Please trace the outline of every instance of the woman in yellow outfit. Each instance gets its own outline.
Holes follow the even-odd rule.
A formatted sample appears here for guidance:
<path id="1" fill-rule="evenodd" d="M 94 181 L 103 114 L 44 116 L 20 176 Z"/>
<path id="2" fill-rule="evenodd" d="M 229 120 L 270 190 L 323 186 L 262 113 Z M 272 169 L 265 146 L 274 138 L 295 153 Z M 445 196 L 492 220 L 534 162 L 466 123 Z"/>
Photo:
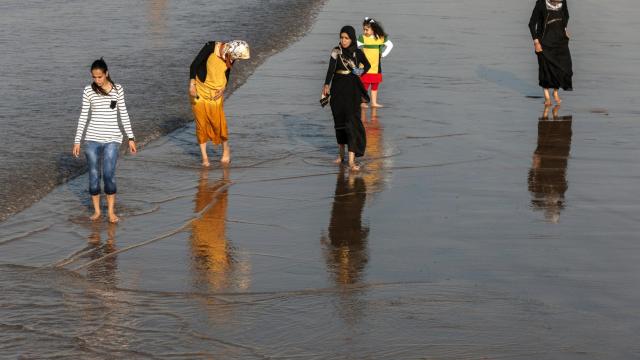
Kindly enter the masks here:
<path id="1" fill-rule="evenodd" d="M 226 119 L 223 108 L 223 97 L 233 63 L 238 59 L 250 59 L 249 45 L 245 41 L 234 40 L 227 43 L 213 41 L 206 43 L 193 61 L 190 67 L 190 79 L 189 92 L 192 99 L 192 110 L 194 114 L 196 125 L 196 135 L 202 155 L 202 166 L 210 166 L 206 150 L 206 144 L 209 140 L 215 145 L 222 143 L 223 147 L 221 162 L 224 166 L 230 162 L 230 149 L 228 143 L 228 133 Z"/>

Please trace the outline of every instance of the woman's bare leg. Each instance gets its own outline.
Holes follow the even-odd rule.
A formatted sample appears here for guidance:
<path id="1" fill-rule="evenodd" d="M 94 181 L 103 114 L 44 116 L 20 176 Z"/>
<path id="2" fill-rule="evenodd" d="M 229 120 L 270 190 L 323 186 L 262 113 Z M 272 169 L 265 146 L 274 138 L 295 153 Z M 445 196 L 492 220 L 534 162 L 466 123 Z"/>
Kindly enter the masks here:
<path id="1" fill-rule="evenodd" d="M 229 164 L 231 160 L 230 147 L 228 143 L 228 141 L 223 141 L 222 145 L 223 149 L 223 154 L 221 159 L 221 163 L 224 165 L 225 165 Z"/>
<path id="2" fill-rule="evenodd" d="M 351 151 L 349 151 L 349 165 L 351 170 L 356 171 L 360 170 L 360 166 L 355 162 L 355 153 Z"/>
<path id="3" fill-rule="evenodd" d="M 544 104 L 546 105 L 550 105 L 552 104 L 548 88 L 544 88 L 544 97 L 545 101 Z"/>
<path id="4" fill-rule="evenodd" d="M 345 145 L 343 144 L 339 144 L 339 154 L 336 160 L 334 160 L 334 163 L 339 164 L 340 164 L 343 162 L 345 153 Z"/>
<path id="5" fill-rule="evenodd" d="M 554 99 L 558 105 L 562 102 L 561 98 L 559 96 L 559 92 L 557 88 L 553 90 L 553 93 Z"/>
<path id="6" fill-rule="evenodd" d="M 115 194 L 111 194 L 111 195 L 107 194 L 106 196 L 107 200 L 108 215 L 109 221 L 110 223 L 114 224 L 118 222 L 119 220 L 115 213 L 115 199 L 116 195 Z"/>
<path id="7" fill-rule="evenodd" d="M 94 221 L 100 218 L 101 214 L 100 201 L 100 195 L 92 195 L 91 198 L 94 209 L 94 213 L 90 218 L 90 220 Z"/>
<path id="8" fill-rule="evenodd" d="M 371 100 L 372 104 L 371 106 L 375 108 L 383 107 L 383 105 L 379 103 L 378 103 L 377 99 L 378 95 L 378 90 L 372 90 L 371 93 Z"/>
<path id="9" fill-rule="evenodd" d="M 545 104 L 543 112 L 541 119 L 544 120 L 548 120 L 549 118 L 549 111 L 551 107 L 550 105 Z"/>
<path id="10" fill-rule="evenodd" d="M 206 149 L 206 142 L 204 143 L 199 144 L 201 152 L 202 160 L 202 166 L 208 167 L 209 166 L 210 166 Z"/>

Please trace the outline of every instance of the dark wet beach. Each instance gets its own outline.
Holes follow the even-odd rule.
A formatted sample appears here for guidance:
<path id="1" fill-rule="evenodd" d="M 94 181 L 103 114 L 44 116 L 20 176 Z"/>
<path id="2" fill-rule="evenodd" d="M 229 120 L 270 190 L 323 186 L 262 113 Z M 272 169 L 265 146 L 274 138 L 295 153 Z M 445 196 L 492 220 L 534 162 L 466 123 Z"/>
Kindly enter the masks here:
<path id="1" fill-rule="evenodd" d="M 89 209 L 84 175 L 58 187 L 36 204 L 0 224 L 0 357 L 23 358 L 341 359 L 639 359 L 640 248 L 636 242 L 639 227 L 635 185 L 640 173 L 635 163 L 638 153 L 636 39 L 627 29 L 639 13 L 637 4 L 621 0 L 613 8 L 596 1 L 570 2 L 575 92 L 564 94 L 563 106 L 544 114 L 536 77 L 537 66 L 526 25 L 533 3 L 511 2 L 489 5 L 470 0 L 381 2 L 366 5 L 380 13 L 362 14 L 365 2 L 327 1 L 307 36 L 266 60 L 226 102 L 234 158 L 230 169 L 201 170 L 192 124 L 148 143 L 138 155 L 123 157 L 119 163 L 119 212 L 125 220 L 116 226 L 86 221 Z M 357 24 L 363 15 L 380 16 L 396 44 L 384 63 L 385 77 L 379 97 L 387 107 L 366 115 L 368 146 L 362 173 L 354 174 L 331 165 L 336 149 L 330 112 L 317 104 L 330 50 L 342 24 Z"/>

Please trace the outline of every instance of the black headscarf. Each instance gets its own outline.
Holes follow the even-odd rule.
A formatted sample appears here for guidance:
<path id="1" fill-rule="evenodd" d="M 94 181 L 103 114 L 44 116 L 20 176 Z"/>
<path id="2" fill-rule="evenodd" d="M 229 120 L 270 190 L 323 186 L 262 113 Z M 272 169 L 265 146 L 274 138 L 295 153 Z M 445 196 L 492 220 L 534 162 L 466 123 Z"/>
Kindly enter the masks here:
<path id="1" fill-rule="evenodd" d="M 355 29 L 351 26 L 347 25 L 348 26 L 343 26 L 341 30 L 340 29 L 340 34 L 345 33 L 348 35 L 351 40 L 351 45 L 347 48 L 342 48 L 341 44 L 340 46 L 344 55 L 349 58 L 353 58 L 356 50 L 357 48 L 357 42 L 356 33 Z"/>

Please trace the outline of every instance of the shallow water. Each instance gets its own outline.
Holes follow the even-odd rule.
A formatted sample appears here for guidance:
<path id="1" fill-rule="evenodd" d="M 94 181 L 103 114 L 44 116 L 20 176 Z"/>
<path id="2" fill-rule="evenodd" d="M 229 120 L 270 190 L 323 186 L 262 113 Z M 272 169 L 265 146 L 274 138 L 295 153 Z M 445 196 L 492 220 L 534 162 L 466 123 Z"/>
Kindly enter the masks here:
<path id="1" fill-rule="evenodd" d="M 386 61 L 381 98 L 388 107 L 365 115 L 368 143 L 363 172 L 355 174 L 330 164 L 336 152 L 330 112 L 316 104 L 329 53 L 341 25 L 358 21 L 360 2 L 327 1 L 308 36 L 264 62 L 225 104 L 232 135 L 233 162 L 230 169 L 201 170 L 192 125 L 150 142 L 140 154 L 122 157 L 118 168 L 120 225 L 89 222 L 85 177 L 79 177 L 55 189 L 42 201 L 2 223 L 0 231 L 0 321 L 0 355 L 10 357 L 159 358 L 290 359 L 640 359 L 639 288 L 638 204 L 634 196 L 639 148 L 635 104 L 630 95 L 640 91 L 632 46 L 605 52 L 616 43 L 634 44 L 636 38 L 611 25 L 632 22 L 637 11 L 632 2 L 618 1 L 627 11 L 604 7 L 598 0 L 571 3 L 576 92 L 565 95 L 564 105 L 545 114 L 536 84 L 536 66 L 526 25 L 531 10 L 528 3 L 504 2 L 498 9 L 470 0 L 450 1 L 374 1 L 397 46 Z"/>
<path id="2" fill-rule="evenodd" d="M 231 77 L 230 94 L 268 56 L 282 49 L 293 39 L 303 34 L 313 17 L 313 12 L 322 1 L 304 1 L 279 0 L 265 2 L 256 0 L 211 2 L 196 0 L 178 3 L 165 0 L 145 0 L 132 4 L 128 1 L 29 1 L 5 0 L 0 5 L 0 70 L 0 144 L 0 221 L 37 201 L 62 182 L 85 171 L 85 161 L 73 159 L 70 154 L 80 109 L 83 87 L 92 81 L 88 70 L 93 60 L 102 57 L 107 61 L 113 80 L 125 86 L 127 103 L 137 141 L 143 144 L 192 121 L 186 87 L 190 62 L 206 41 L 239 38 L 250 41 L 253 58 L 236 66 Z"/>

